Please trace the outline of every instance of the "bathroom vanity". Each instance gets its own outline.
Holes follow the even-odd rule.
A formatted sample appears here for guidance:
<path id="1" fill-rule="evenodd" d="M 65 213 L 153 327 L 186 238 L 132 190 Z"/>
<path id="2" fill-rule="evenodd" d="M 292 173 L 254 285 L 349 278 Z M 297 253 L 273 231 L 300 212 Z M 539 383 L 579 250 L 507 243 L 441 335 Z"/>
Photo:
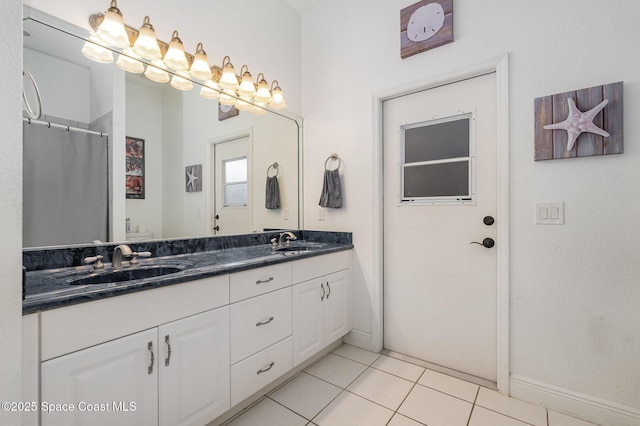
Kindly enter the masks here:
<path id="1" fill-rule="evenodd" d="M 166 262 L 189 262 L 190 268 L 173 274 L 118 283 L 77 286 L 85 288 L 64 289 L 79 276 L 69 273 L 80 268 L 87 274 L 86 266 L 49 269 L 27 272 L 27 297 L 25 301 L 24 338 L 25 401 L 36 401 L 39 410 L 25 413 L 25 424 L 150 424 L 154 425 L 207 424 L 230 410 L 254 400 L 265 388 L 338 341 L 351 330 L 351 237 L 349 233 L 322 243 L 322 234 L 297 231 L 298 239 L 310 242 L 279 251 L 262 242 L 232 248 L 172 255 L 141 260 L 141 266 Z M 49 290 L 49 301 L 44 293 L 37 293 L 37 288 Z M 42 276 L 52 277 L 43 285 Z"/>

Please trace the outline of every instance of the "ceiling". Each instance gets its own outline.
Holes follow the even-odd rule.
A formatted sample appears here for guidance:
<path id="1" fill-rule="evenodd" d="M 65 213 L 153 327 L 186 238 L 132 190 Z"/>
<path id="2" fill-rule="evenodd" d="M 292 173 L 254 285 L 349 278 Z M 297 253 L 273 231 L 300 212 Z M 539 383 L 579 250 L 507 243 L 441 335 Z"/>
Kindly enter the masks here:
<path id="1" fill-rule="evenodd" d="M 302 13 L 308 10 L 318 3 L 323 0 L 285 0 L 286 3 L 300 13 Z"/>

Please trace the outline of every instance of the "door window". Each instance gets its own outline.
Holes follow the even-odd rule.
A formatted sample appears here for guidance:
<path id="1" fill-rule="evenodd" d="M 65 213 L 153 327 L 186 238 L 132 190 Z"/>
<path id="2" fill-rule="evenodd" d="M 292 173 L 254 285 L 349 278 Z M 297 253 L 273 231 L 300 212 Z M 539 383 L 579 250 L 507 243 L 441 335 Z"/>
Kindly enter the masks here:
<path id="1" fill-rule="evenodd" d="M 224 196 L 224 206 L 247 206 L 247 158 L 244 157 L 233 159 L 224 161 L 224 172 L 223 176 Z"/>
<path id="2" fill-rule="evenodd" d="M 462 113 L 454 116 L 401 126 L 402 163 L 401 168 L 401 204 L 421 203 L 440 204 L 469 204 L 473 203 L 474 189 L 473 165 L 474 161 L 474 113 Z"/>

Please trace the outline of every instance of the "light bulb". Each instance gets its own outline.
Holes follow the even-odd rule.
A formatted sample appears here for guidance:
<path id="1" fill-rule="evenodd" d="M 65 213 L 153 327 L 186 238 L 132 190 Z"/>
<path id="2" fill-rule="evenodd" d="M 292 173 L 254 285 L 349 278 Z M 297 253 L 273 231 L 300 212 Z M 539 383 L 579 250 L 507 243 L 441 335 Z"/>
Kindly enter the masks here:
<path id="1" fill-rule="evenodd" d="M 207 99 L 218 99 L 220 96 L 220 89 L 218 85 L 212 80 L 207 80 L 202 87 L 200 92 L 200 96 Z"/>
<path id="2" fill-rule="evenodd" d="M 112 51 L 106 48 L 104 42 L 98 38 L 94 32 L 90 32 L 89 40 L 86 40 L 84 44 L 81 51 L 84 56 L 94 61 L 101 63 L 109 63 L 113 62 L 113 56 Z"/>
<path id="3" fill-rule="evenodd" d="M 198 43 L 195 54 L 193 62 L 190 69 L 190 73 L 193 78 L 200 80 L 206 81 L 211 79 L 212 77 L 211 69 L 209 65 L 208 60 L 206 53 L 203 49 L 202 43 Z"/>
<path id="4" fill-rule="evenodd" d="M 258 87 L 255 98 L 256 101 L 265 104 L 269 103 L 271 99 L 271 94 L 267 83 L 263 75 L 263 79 L 259 80 Z M 259 74 L 258 77 L 259 79 L 262 74 Z"/>
<path id="5" fill-rule="evenodd" d="M 182 71 L 178 71 L 177 74 L 172 77 L 171 82 L 171 86 L 178 90 L 187 91 L 193 89 L 193 83 L 189 79 L 189 73 Z"/>
<path id="6" fill-rule="evenodd" d="M 159 60 L 156 60 L 151 62 L 151 63 L 147 68 L 144 74 L 149 80 L 160 83 L 166 83 L 170 81 L 169 75 L 163 62 Z"/>
<path id="7" fill-rule="evenodd" d="M 163 59 L 165 64 L 171 69 L 178 71 L 188 71 L 189 67 L 182 42 L 178 36 L 178 31 L 173 31 L 172 38 L 169 47 Z"/>
<path id="8" fill-rule="evenodd" d="M 284 99 L 283 93 L 276 80 L 272 84 L 272 88 L 275 84 L 276 87 L 272 89 L 272 95 L 271 100 L 269 105 L 275 109 L 282 110 L 286 108 L 286 103 Z"/>
<path id="9" fill-rule="evenodd" d="M 235 72 L 234 68 L 230 61 L 230 59 L 227 55 L 223 60 L 222 74 L 220 78 L 220 86 L 224 89 L 226 89 L 234 91 L 238 89 L 239 85 Z"/>
<path id="10" fill-rule="evenodd" d="M 125 27 L 121 11 L 117 7 L 116 0 L 112 0 L 109 8 L 105 14 L 103 21 L 98 28 L 97 35 L 99 38 L 112 46 L 122 48 L 130 46 L 129 39 Z"/>
<path id="11" fill-rule="evenodd" d="M 128 72 L 137 74 L 141 73 L 145 71 L 144 64 L 140 61 L 140 57 L 135 53 L 131 47 L 127 47 L 123 49 L 123 53 L 119 55 L 116 65 L 121 69 Z"/>
<path id="12" fill-rule="evenodd" d="M 138 36 L 133 46 L 133 51 L 141 57 L 148 60 L 158 60 L 162 58 L 161 52 L 158 43 L 154 28 L 150 23 L 148 16 L 145 16 L 143 24 L 140 28 Z"/>
<path id="13" fill-rule="evenodd" d="M 247 69 L 242 75 L 242 79 L 239 87 L 237 91 L 239 96 L 245 97 L 251 99 L 255 97 L 256 93 L 255 85 L 254 85 L 252 76 Z M 247 66 L 243 66 L 243 70 L 244 68 Z"/>

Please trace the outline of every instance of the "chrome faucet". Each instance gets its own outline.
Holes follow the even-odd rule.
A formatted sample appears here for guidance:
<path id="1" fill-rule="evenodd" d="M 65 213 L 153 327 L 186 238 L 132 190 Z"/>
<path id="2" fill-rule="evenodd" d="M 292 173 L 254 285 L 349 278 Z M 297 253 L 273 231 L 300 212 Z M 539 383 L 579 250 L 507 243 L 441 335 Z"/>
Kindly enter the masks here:
<path id="1" fill-rule="evenodd" d="M 112 269 L 120 269 L 122 266 L 122 259 L 123 257 L 127 258 L 132 256 L 132 252 L 129 246 L 122 244 L 115 247 L 112 258 Z"/>
<path id="2" fill-rule="evenodd" d="M 278 244 L 281 248 L 283 245 L 283 239 L 285 239 L 285 245 L 289 245 L 291 240 L 296 240 L 297 238 L 292 232 L 288 231 L 282 233 L 281 234 L 280 232 Z"/>

